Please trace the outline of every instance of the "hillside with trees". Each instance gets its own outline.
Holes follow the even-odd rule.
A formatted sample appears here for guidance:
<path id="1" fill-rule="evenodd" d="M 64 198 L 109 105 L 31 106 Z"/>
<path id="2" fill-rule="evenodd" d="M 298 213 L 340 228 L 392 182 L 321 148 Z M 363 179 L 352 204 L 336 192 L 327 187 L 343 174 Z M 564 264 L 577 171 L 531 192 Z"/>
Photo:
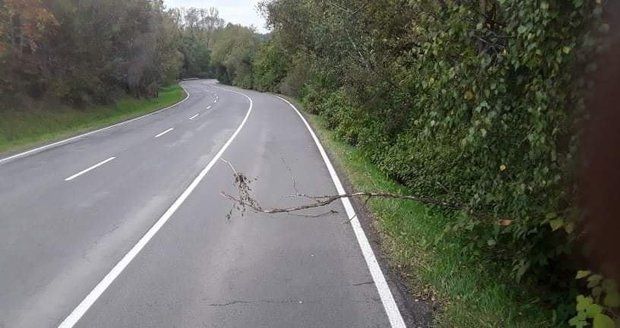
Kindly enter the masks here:
<path id="1" fill-rule="evenodd" d="M 223 78 L 236 73 L 225 73 L 248 61 L 246 53 L 225 54 L 236 49 L 252 49 L 250 43 L 230 43 L 228 35 L 244 32 L 247 40 L 257 43 L 251 29 L 232 25 L 226 26 L 216 9 L 178 8 L 166 9 L 162 1 L 136 0 L 125 1 L 27 0 L 8 0 L 0 3 L 0 96 L 5 101 L 17 103 L 20 98 L 37 99 L 54 99 L 66 104 L 78 106 L 113 102 L 122 95 L 129 94 L 135 97 L 154 97 L 161 86 L 168 85 L 183 77 L 204 77 L 221 74 Z"/>
<path id="2" fill-rule="evenodd" d="M 242 78 L 251 65 L 251 54 L 257 48 L 260 38 L 249 28 L 225 23 L 216 8 L 166 8 L 161 0 L 102 1 L 98 0 L 0 0 L 0 151 L 18 149 L 133 117 L 171 104 L 184 98 L 183 91 L 176 84 L 179 79 L 217 77 L 223 81 L 251 87 L 251 80 Z"/>

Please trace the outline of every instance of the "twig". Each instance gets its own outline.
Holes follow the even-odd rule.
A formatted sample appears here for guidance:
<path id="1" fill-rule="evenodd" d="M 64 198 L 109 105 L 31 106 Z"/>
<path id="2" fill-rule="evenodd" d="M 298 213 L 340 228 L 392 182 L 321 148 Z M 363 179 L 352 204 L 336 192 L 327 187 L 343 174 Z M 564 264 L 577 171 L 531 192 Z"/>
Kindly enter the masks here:
<path id="1" fill-rule="evenodd" d="M 280 213 L 301 211 L 304 210 L 326 206 L 342 198 L 367 197 L 366 202 L 371 198 L 386 198 L 411 200 L 453 209 L 465 209 L 464 207 L 434 199 L 431 198 L 380 192 L 355 192 L 336 195 L 314 196 L 306 196 L 316 200 L 316 202 L 302 205 L 284 208 L 274 208 L 264 209 L 257 203 L 253 205 L 251 204 L 247 204 L 250 208 L 256 212 L 271 214 Z M 242 200 L 224 192 L 220 193 L 225 197 L 238 203 L 242 202 Z"/>
<path id="2" fill-rule="evenodd" d="M 239 196 L 234 196 L 222 191 L 221 195 L 234 202 L 233 207 L 227 216 L 230 219 L 233 210 L 238 209 L 243 215 L 248 208 L 255 212 L 268 214 L 287 213 L 292 213 L 310 209 L 324 207 L 329 205 L 334 202 L 343 198 L 365 198 L 364 203 L 366 205 L 371 198 L 384 198 L 410 200 L 456 210 L 463 210 L 475 215 L 484 216 L 479 213 L 474 213 L 468 206 L 443 201 L 428 197 L 381 192 L 357 192 L 332 195 L 325 195 L 315 196 L 299 193 L 295 196 L 312 200 L 312 202 L 296 206 L 279 208 L 263 208 L 251 193 L 250 184 L 252 180 L 247 178 L 243 173 L 239 173 L 230 162 L 222 159 L 231 169 L 234 173 L 235 183 Z M 321 214 L 311 215 L 303 214 L 299 216 L 312 217 L 317 217 L 329 214 L 338 213 L 334 209 Z M 350 222 L 355 216 L 346 221 Z"/>
<path id="3" fill-rule="evenodd" d="M 234 172 L 235 176 L 238 174 L 236 170 L 232 164 L 228 161 L 222 158 L 220 158 L 220 160 L 226 163 L 230 167 L 233 172 Z"/>

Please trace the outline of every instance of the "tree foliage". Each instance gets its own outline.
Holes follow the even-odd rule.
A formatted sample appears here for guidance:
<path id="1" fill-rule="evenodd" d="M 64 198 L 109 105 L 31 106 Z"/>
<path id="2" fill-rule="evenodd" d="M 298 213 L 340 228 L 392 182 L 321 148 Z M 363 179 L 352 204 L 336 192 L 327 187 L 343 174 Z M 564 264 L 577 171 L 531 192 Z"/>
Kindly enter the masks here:
<path id="1" fill-rule="evenodd" d="M 15 95 L 22 91 L 33 97 L 53 96 L 75 104 L 112 101 L 117 93 L 128 92 L 138 96 L 151 96 L 159 86 L 180 77 L 214 77 L 225 83 L 266 91 L 281 92 L 301 98 L 309 110 L 322 115 L 339 136 L 356 146 L 386 173 L 409 188 L 413 194 L 457 204 L 486 215 L 474 215 L 470 212 L 453 213 L 453 223 L 446 227 L 446 234 L 467 240 L 469 247 L 463 250 L 464 256 L 475 256 L 504 265 L 515 280 L 560 291 L 560 300 L 575 283 L 571 278 L 576 266 L 579 211 L 576 207 L 575 170 L 579 145 L 579 124 L 584 118 L 585 73 L 596 68 L 590 60 L 608 26 L 601 21 L 604 5 L 599 0 L 465 0 L 385 0 L 271 0 L 260 5 L 273 32 L 264 37 L 251 28 L 224 23 L 215 9 L 164 9 L 161 0 L 0 0 L 0 95 Z"/>
<path id="2" fill-rule="evenodd" d="M 36 77 L 37 69 L 37 53 L 47 30 L 57 26 L 56 19 L 45 4 L 40 0 L 21 1 L 17 0 L 0 1 L 0 90 L 13 91 L 23 86 L 13 81 L 15 77 L 21 80 Z"/>
<path id="3" fill-rule="evenodd" d="M 599 1 L 506 1 L 502 0 L 456 1 L 395 0 L 381 1 L 353 0 L 274 0 L 262 4 L 273 32 L 270 40 L 260 48 L 255 60 L 255 87 L 261 90 L 279 91 L 301 96 L 308 109 L 322 115 L 341 137 L 358 147 L 386 173 L 410 188 L 412 193 L 466 205 L 483 216 L 475 216 L 470 213 L 454 213 L 453 224 L 446 227 L 446 233 L 469 241 L 470 248 L 462 250 L 465 256 L 476 256 L 504 264 L 516 281 L 538 284 L 565 294 L 574 284 L 572 274 L 576 268 L 576 242 L 579 213 L 574 203 L 576 196 L 574 175 L 579 145 L 579 122 L 584 119 L 584 95 L 587 85 L 582 76 L 595 67 L 589 60 L 599 44 L 599 33 L 608 27 L 600 21 L 604 5 Z M 288 85 L 285 81 L 296 81 L 297 85 Z"/>
<path id="4" fill-rule="evenodd" d="M 162 0 L 5 0 L 0 2 L 0 94 L 6 102 L 17 102 L 21 98 L 50 98 L 76 105 L 112 102 L 125 92 L 138 97 L 154 97 L 162 85 L 170 84 L 180 77 L 204 77 L 209 76 L 212 36 L 225 25 L 216 9 L 165 9 Z"/>
<path id="5" fill-rule="evenodd" d="M 184 58 L 181 76 L 186 77 L 208 77 L 211 67 L 211 49 L 213 41 L 213 37 L 217 30 L 221 29 L 224 25 L 224 21 L 219 17 L 219 13 L 215 8 L 205 9 L 190 8 L 188 9 L 173 9 L 172 14 L 176 19 L 177 23 L 180 28 L 180 37 L 181 41 L 180 48 Z"/>
<path id="6" fill-rule="evenodd" d="M 242 87 L 249 88 L 253 86 L 253 66 L 254 55 L 258 49 L 259 39 L 252 29 L 239 25 L 229 24 L 222 29 L 218 30 L 214 37 L 213 48 L 213 65 L 215 68 L 215 77 L 224 83 L 231 83 Z"/>

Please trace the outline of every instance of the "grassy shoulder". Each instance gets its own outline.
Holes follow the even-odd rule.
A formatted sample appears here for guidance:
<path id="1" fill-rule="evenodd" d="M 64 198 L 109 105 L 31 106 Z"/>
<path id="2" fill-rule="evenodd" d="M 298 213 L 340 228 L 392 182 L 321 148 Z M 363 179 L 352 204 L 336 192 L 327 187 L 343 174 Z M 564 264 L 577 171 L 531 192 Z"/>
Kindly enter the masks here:
<path id="1" fill-rule="evenodd" d="M 0 153 L 25 149 L 35 145 L 61 139 L 130 119 L 172 105 L 185 97 L 185 91 L 177 84 L 160 89 L 158 97 L 150 99 L 138 99 L 130 97 L 125 97 L 113 105 L 101 106 L 92 106 L 82 109 L 77 109 L 63 106 L 52 110 L 48 108 L 42 108 L 23 110 L 0 110 Z"/>
<path id="2" fill-rule="evenodd" d="M 465 244 L 457 239 L 444 236 L 444 229 L 449 219 L 438 211 L 419 203 L 402 200 L 372 199 L 367 206 L 376 219 L 375 224 L 381 235 L 383 249 L 390 259 L 392 267 L 400 268 L 401 272 L 418 298 L 430 300 L 439 303 L 440 311 L 435 314 L 434 324 L 439 327 L 544 327 L 551 326 L 552 311 L 543 308 L 532 294 L 515 285 L 511 280 L 501 275 L 502 269 L 490 261 L 467 255 L 463 250 Z M 355 148 L 340 140 L 333 131 L 328 130 L 322 117 L 305 113 L 323 143 L 347 176 L 355 191 L 381 191 L 406 194 L 408 190 L 383 174 Z"/>

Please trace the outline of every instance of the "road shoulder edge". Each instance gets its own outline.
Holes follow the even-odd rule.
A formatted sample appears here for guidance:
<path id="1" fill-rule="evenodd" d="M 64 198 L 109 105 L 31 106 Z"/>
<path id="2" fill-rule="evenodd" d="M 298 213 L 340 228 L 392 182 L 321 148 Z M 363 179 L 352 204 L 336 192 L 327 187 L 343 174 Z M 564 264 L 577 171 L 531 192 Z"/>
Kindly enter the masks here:
<path id="1" fill-rule="evenodd" d="M 406 327 L 405 320 L 401 312 L 404 302 L 402 292 L 392 280 L 389 268 L 384 263 L 380 263 L 379 259 L 383 261 L 384 257 L 377 244 L 376 238 L 369 239 L 367 231 L 369 230 L 367 222 L 363 225 L 360 219 L 359 213 L 365 214 L 364 211 L 357 211 L 357 209 L 348 198 L 341 198 L 342 204 L 344 206 L 348 216 L 352 218 L 350 222 L 359 245 L 380 297 L 389 320 L 392 327 Z M 273 95 L 285 102 L 293 108 L 302 120 L 312 137 L 318 149 L 329 172 L 333 182 L 338 192 L 342 194 L 346 192 L 345 186 L 341 181 L 340 176 L 347 176 L 342 174 L 342 170 L 337 171 L 332 160 L 323 146 L 314 129 L 299 109 L 289 100 L 279 95 Z M 394 295 L 397 295 L 399 301 L 397 301 Z M 382 256 L 377 258 L 376 253 Z M 387 276 L 384 272 L 388 272 Z"/>

